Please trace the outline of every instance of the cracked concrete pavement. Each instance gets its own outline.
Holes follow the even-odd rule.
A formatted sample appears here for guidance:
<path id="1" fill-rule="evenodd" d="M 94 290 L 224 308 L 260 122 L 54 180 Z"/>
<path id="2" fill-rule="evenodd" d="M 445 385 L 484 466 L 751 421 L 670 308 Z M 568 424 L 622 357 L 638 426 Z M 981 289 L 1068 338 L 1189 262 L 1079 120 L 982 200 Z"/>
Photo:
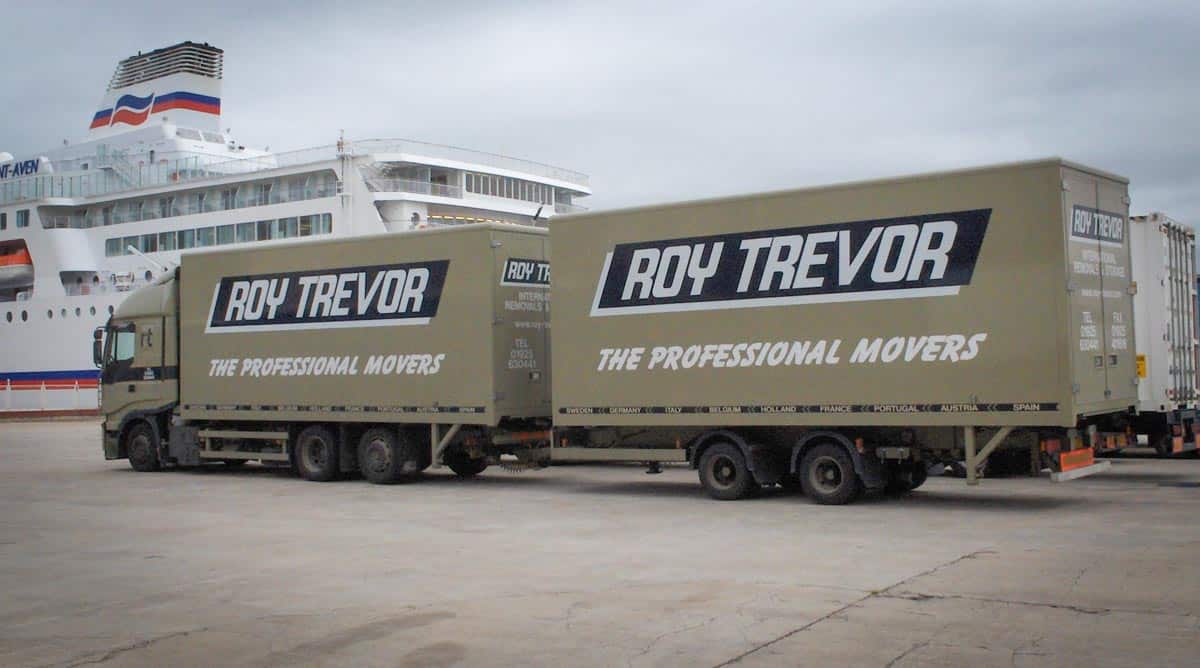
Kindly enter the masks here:
<path id="1" fill-rule="evenodd" d="M 989 480 L 976 489 L 952 479 L 934 479 L 908 499 L 869 499 L 849 507 L 820 507 L 780 493 L 732 504 L 708 501 L 689 470 L 673 469 L 652 477 L 633 467 L 564 467 L 518 475 L 489 471 L 473 482 L 434 472 L 417 484 L 381 488 L 358 481 L 314 485 L 262 468 L 136 474 L 123 462 L 103 462 L 95 421 L 0 424 L 0 666 L 310 665 L 314 666 L 609 665 L 1115 666 L 1196 665 L 1200 656 L 1200 460 L 1119 459 L 1108 474 L 1057 485 L 1038 479 Z"/>

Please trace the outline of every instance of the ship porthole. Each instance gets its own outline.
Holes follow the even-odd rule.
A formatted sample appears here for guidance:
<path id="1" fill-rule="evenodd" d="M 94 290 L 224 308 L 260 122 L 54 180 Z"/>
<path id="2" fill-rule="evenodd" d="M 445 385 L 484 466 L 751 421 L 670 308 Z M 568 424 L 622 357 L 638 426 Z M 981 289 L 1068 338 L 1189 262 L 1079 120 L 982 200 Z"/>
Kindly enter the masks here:
<path id="1" fill-rule="evenodd" d="M 52 319 L 53 317 L 53 310 L 48 308 L 47 313 L 47 319 Z"/>
<path id="2" fill-rule="evenodd" d="M 68 314 L 67 309 L 63 307 L 60 311 L 60 316 L 64 318 L 66 318 Z"/>
<path id="3" fill-rule="evenodd" d="M 12 312 L 7 312 L 6 315 L 7 322 L 11 323 L 13 319 L 13 317 Z"/>
<path id="4" fill-rule="evenodd" d="M 28 312 L 23 310 L 21 313 L 21 318 L 22 322 L 26 322 L 28 319 Z"/>
<path id="5" fill-rule="evenodd" d="M 96 310 L 94 306 L 90 306 L 92 307 L 89 307 L 89 313 L 92 317 L 96 315 Z"/>
<path id="6" fill-rule="evenodd" d="M 81 310 L 78 306 L 74 310 L 74 314 L 77 318 L 81 316 Z"/>
<path id="7" fill-rule="evenodd" d="M 107 308 L 109 315 L 111 315 L 114 313 L 114 309 L 113 305 L 109 305 Z"/>

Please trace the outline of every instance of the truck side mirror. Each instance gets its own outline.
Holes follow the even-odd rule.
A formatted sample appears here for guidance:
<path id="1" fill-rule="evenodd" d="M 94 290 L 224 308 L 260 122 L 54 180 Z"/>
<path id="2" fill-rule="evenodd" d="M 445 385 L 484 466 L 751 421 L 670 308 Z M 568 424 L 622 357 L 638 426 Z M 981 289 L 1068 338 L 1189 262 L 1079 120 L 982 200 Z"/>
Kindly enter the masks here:
<path id="1" fill-rule="evenodd" d="M 94 365 L 98 368 L 102 366 L 103 346 L 103 337 L 104 329 L 102 328 L 96 328 L 93 333 L 93 344 L 92 348 Z"/>

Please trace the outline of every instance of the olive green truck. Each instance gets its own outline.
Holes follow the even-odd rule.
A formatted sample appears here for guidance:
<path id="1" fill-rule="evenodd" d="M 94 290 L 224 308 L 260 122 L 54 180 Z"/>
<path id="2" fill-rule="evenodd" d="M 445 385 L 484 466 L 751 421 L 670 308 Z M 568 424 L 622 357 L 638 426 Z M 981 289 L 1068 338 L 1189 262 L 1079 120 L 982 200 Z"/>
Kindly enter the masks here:
<path id="1" fill-rule="evenodd" d="M 907 491 L 921 485 L 931 466 L 960 463 L 972 484 L 993 452 L 1017 452 L 1033 471 L 1048 467 L 1057 480 L 1102 470 L 1092 451 L 1108 441 L 1128 438 L 1137 393 L 1126 179 L 1053 159 L 954 172 L 555 218 L 546 229 L 483 225 L 183 255 L 181 267 L 127 298 L 97 337 L 106 458 L 128 458 L 135 469 L 255 460 L 290 465 L 307 480 L 330 480 L 353 471 L 376 483 L 405 480 L 433 465 L 471 476 L 500 459 L 535 465 L 560 460 L 690 463 L 711 497 L 735 500 L 771 484 L 799 488 L 818 503 L 848 503 L 866 490 Z"/>

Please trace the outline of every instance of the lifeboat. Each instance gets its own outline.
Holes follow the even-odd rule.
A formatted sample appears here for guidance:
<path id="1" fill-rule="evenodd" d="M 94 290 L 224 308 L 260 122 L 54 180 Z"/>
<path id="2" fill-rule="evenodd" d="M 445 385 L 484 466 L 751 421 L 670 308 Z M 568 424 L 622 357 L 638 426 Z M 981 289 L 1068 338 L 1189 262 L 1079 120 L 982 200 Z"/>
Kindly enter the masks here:
<path id="1" fill-rule="evenodd" d="M 23 247 L 0 247 L 0 289 L 24 287 L 34 284 L 34 268 L 31 257 L 27 249 Z"/>

